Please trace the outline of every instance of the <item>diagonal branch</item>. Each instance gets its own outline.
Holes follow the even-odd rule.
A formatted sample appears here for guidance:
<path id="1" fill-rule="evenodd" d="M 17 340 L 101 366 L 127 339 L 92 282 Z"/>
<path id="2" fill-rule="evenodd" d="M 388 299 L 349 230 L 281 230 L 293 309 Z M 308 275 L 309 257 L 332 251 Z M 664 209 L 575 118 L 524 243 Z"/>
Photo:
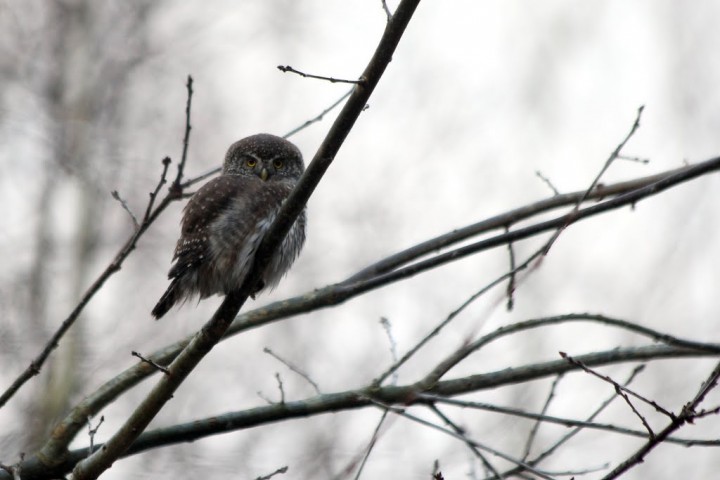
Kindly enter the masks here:
<path id="1" fill-rule="evenodd" d="M 181 160 L 178 165 L 178 174 L 172 186 L 179 188 L 171 188 L 168 193 L 155 208 L 154 203 L 161 188 L 166 182 L 167 175 L 170 159 L 167 157 L 162 160 L 163 168 L 160 179 L 154 191 L 150 193 L 150 197 L 144 217 L 131 236 L 121 248 L 113 260 L 90 286 L 73 310 L 64 320 L 47 343 L 45 347 L 31 362 L 27 369 L 17 377 L 15 381 L 0 395 L 0 409 L 31 378 L 39 373 L 44 363 L 66 333 L 70 329 L 87 305 L 110 277 L 120 270 L 123 262 L 134 250 L 140 238 L 167 207 L 170 203 L 181 198 L 183 190 L 179 187 L 186 161 L 187 148 L 184 148 Z M 190 131 L 190 111 L 192 95 L 192 79 L 189 75 L 187 83 L 188 94 L 186 106 L 186 128 L 184 138 L 187 145 Z"/>
<path id="2" fill-rule="evenodd" d="M 312 161 L 288 199 L 283 205 L 257 250 L 252 267 L 239 290 L 229 293 L 213 316 L 193 338 L 168 368 L 170 375 L 164 375 L 122 426 L 102 448 L 75 466 L 72 477 L 76 480 L 95 479 L 112 465 L 127 449 L 144 430 L 184 380 L 207 354 L 221 339 L 256 284 L 260 275 L 268 264 L 273 253 L 277 249 L 335 157 L 389 63 L 402 35 L 420 0 L 403 0 L 386 28 L 375 52 L 353 93 L 332 126 Z"/>

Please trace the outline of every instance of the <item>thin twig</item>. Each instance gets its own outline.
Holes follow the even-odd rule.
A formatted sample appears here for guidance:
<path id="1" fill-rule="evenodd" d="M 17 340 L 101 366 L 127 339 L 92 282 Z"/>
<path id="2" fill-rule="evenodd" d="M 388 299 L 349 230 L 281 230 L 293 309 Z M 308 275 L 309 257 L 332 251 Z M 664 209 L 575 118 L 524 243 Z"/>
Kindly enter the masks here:
<path id="1" fill-rule="evenodd" d="M 587 200 L 598 185 L 602 177 L 612 164 L 616 160 L 627 143 L 634 135 L 640 126 L 640 121 L 644 107 L 642 105 L 638 108 L 635 120 L 630 130 L 609 156 L 605 163 L 575 206 L 570 214 L 568 224 L 557 229 L 553 235 L 548 241 L 545 246 L 543 256 L 546 256 L 552 246 L 564 230 L 571 223 L 572 214 L 577 213 L 583 203 Z"/>
<path id="2" fill-rule="evenodd" d="M 104 416 L 101 417 L 98 423 L 95 427 L 92 426 L 90 417 L 87 421 L 88 428 L 89 444 L 89 451 L 88 456 L 94 451 L 94 438 L 100 427 L 104 421 Z"/>
<path id="3" fill-rule="evenodd" d="M 292 371 L 300 376 L 308 382 L 313 388 L 317 394 L 322 394 L 318 384 L 306 373 L 300 369 L 300 368 L 276 354 L 269 348 L 266 346 L 263 350 L 263 352 L 271 356 L 280 362 L 287 367 Z"/>
<path id="4" fill-rule="evenodd" d="M 370 399 L 371 402 L 380 408 L 389 411 L 412 421 L 431 428 L 468 443 L 479 449 L 501 458 L 515 464 L 523 467 L 538 476 L 546 480 L 553 480 L 551 476 L 511 456 L 489 446 L 448 429 L 408 413 L 405 408 L 400 408 L 382 403 L 374 399 Z"/>
<path id="5" fill-rule="evenodd" d="M 626 403 L 630 407 L 634 414 L 638 417 L 648 433 L 651 438 L 655 436 L 654 432 L 645 418 L 636 408 L 629 398 L 627 394 L 623 391 L 621 387 L 617 386 L 616 385 L 615 390 L 616 394 L 620 396 Z"/>
<path id="6" fill-rule="evenodd" d="M 140 359 L 144 363 L 148 364 L 157 370 L 162 372 L 167 375 L 170 375 L 170 371 L 165 367 L 157 363 L 150 359 L 145 357 L 137 351 L 131 351 L 131 355 Z"/>
<path id="7" fill-rule="evenodd" d="M 386 419 L 388 414 L 386 409 L 383 413 L 374 430 L 372 436 L 355 476 L 355 480 L 359 480 L 365 465 L 379 437 L 381 427 L 382 427 Z"/>
<path id="8" fill-rule="evenodd" d="M 382 6 L 383 9 L 386 15 L 386 19 L 388 23 L 391 20 L 392 16 L 392 14 L 387 4 L 386 0 L 381 0 Z"/>
<path id="9" fill-rule="evenodd" d="M 528 463 L 537 464 L 544 459 L 548 457 L 557 450 L 557 449 L 576 435 L 585 427 L 582 426 L 577 426 L 558 440 L 553 445 L 546 449 L 532 460 Z M 617 395 L 611 395 L 604 401 L 586 418 L 585 422 L 591 422 L 606 408 L 615 400 L 617 399 Z M 644 370 L 645 366 L 643 364 L 635 367 L 623 385 L 626 386 L 630 385 L 637 375 Z"/>
<path id="10" fill-rule="evenodd" d="M 651 160 L 647 158 L 643 158 L 635 156 L 617 155 L 617 159 L 622 160 L 639 163 L 644 164 L 649 164 Z"/>
<path id="11" fill-rule="evenodd" d="M 126 201 L 122 199 L 117 190 L 113 190 L 111 193 L 111 196 L 120 203 L 123 209 L 127 212 L 131 219 L 133 223 L 135 230 L 139 229 L 139 224 L 137 219 L 133 213 L 130 209 Z"/>
<path id="12" fill-rule="evenodd" d="M 527 460 L 529 456 L 535 439 L 541 423 L 539 418 L 534 424 L 528 436 L 525 446 L 524 453 L 522 457 L 523 461 Z M 546 415 L 550 405 L 554 397 L 557 386 L 564 376 L 561 374 L 556 376 L 552 384 L 540 413 L 542 416 Z"/>
<path id="13" fill-rule="evenodd" d="M 289 72 L 297 74 L 305 78 L 309 78 L 323 80 L 328 81 L 331 83 L 345 83 L 357 85 L 361 85 L 365 83 L 365 81 L 362 77 L 360 80 L 336 79 L 338 78 L 317 75 L 305 73 L 295 69 L 289 65 L 285 66 L 280 65 L 276 67 L 281 71 L 285 73 Z"/>
<path id="14" fill-rule="evenodd" d="M 564 352 L 559 352 L 560 356 L 564 359 L 588 373 L 609 383 L 614 387 L 616 391 L 622 391 L 653 407 L 657 411 L 673 419 L 675 415 L 662 407 L 652 400 L 648 399 L 624 386 L 621 385 L 609 377 L 605 375 L 600 374 Z M 634 407 L 630 406 L 635 410 Z"/>
<path id="15" fill-rule="evenodd" d="M 288 138 L 311 125 L 312 124 L 323 120 L 324 116 L 341 104 L 354 90 L 350 89 L 332 104 L 315 117 L 308 120 L 284 135 L 283 138 Z M 222 167 L 215 167 L 202 174 L 187 180 L 180 185 L 183 189 L 191 186 L 217 174 L 221 171 Z"/>
<path id="16" fill-rule="evenodd" d="M 171 160 L 169 157 L 164 157 L 161 162 L 163 167 L 159 180 L 154 190 L 149 193 L 150 199 L 146 208 L 145 213 L 143 217 L 143 223 L 147 221 L 150 218 L 153 211 L 154 204 L 161 189 L 165 185 L 167 181 L 167 175 L 169 167 Z"/>
<path id="17" fill-rule="evenodd" d="M 391 357 L 394 363 L 398 362 L 397 344 L 392 333 L 392 326 L 387 318 L 381 317 L 380 322 L 385 332 L 388 339 L 390 345 Z M 392 375 L 391 385 L 397 384 L 399 376 L 396 370 Z"/>
<path id="18" fill-rule="evenodd" d="M 197 176 L 189 179 L 180 185 L 185 188 L 189 187 L 206 179 L 213 176 L 221 171 L 223 167 L 214 167 L 206 172 Z"/>
<path id="19" fill-rule="evenodd" d="M 687 423 L 692 423 L 695 417 L 695 410 L 705 398 L 708 392 L 716 387 L 720 374 L 720 363 L 718 363 L 713 370 L 707 379 L 701 386 L 694 398 L 683 407 L 678 415 L 674 415 L 667 427 L 650 439 L 639 449 L 632 455 L 605 476 L 602 480 L 612 480 L 617 478 L 636 465 L 643 462 L 646 455 L 658 445 L 666 441 L 670 434 L 678 429 Z"/>
<path id="20" fill-rule="evenodd" d="M 507 246 L 509 258 L 509 270 L 510 274 L 508 279 L 508 283 L 506 291 L 507 295 L 507 302 L 506 307 L 507 311 L 512 311 L 514 304 L 514 294 L 516 287 L 516 280 L 515 275 L 516 265 L 515 254 L 512 242 L 508 242 Z M 509 226 L 506 226 L 505 231 L 507 233 L 509 233 Z"/>
<path id="21" fill-rule="evenodd" d="M 373 385 L 379 385 L 392 374 L 394 375 L 399 368 L 409 360 L 433 338 L 437 335 L 448 325 L 466 308 L 478 298 L 494 287 L 502 282 L 507 278 L 529 265 L 530 261 L 527 261 L 512 271 L 504 274 L 494 280 L 472 295 L 455 310 L 429 332 L 397 361 L 373 381 Z"/>
<path id="22" fill-rule="evenodd" d="M 352 94 L 354 87 L 353 87 L 344 94 L 337 100 L 331 105 L 325 109 L 317 116 L 306 121 L 301 125 L 295 128 L 289 132 L 284 135 L 283 138 L 288 138 L 311 125 L 311 124 L 322 121 L 325 115 L 337 107 L 344 100 Z"/>
<path id="23" fill-rule="evenodd" d="M 193 78 L 188 74 L 186 85 L 187 93 L 187 99 L 185 113 L 186 111 L 186 120 L 183 139 L 183 145 L 181 158 L 178 164 L 177 175 L 171 187 L 171 190 L 177 190 L 181 193 L 183 188 L 181 184 L 187 159 L 190 133 L 192 128 L 191 126 L 190 119 L 191 105 L 193 93 Z"/>
<path id="24" fill-rule="evenodd" d="M 255 480 L 268 480 L 272 478 L 273 476 L 287 473 L 288 469 L 288 466 L 284 466 L 279 468 L 275 471 L 267 475 L 261 476 L 256 478 Z"/>
<path id="25" fill-rule="evenodd" d="M 279 372 L 276 372 L 275 376 L 280 394 L 280 404 L 285 404 L 285 395 L 283 383 L 280 375 Z"/>
<path id="26" fill-rule="evenodd" d="M 536 176 L 542 180 L 552 191 L 555 196 L 556 196 L 560 195 L 560 193 L 556 187 L 553 184 L 542 172 L 538 170 L 538 171 L 535 172 Z"/>
<path id="27" fill-rule="evenodd" d="M 489 461 L 485 456 L 473 443 L 466 435 L 465 430 L 460 427 L 448 417 L 432 402 L 429 406 L 430 410 L 434 413 L 456 433 L 461 436 L 463 441 L 471 451 L 481 462 L 486 469 L 494 474 L 501 480 L 505 478 Z"/>

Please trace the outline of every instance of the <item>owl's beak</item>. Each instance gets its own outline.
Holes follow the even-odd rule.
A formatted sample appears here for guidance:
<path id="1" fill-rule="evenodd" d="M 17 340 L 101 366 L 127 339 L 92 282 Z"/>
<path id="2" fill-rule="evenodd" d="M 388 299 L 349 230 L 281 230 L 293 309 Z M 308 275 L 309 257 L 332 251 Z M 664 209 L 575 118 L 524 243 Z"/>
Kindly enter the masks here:
<path id="1" fill-rule="evenodd" d="M 265 181 L 268 179 L 269 175 L 268 169 L 263 167 L 261 170 L 259 175 L 262 180 Z"/>

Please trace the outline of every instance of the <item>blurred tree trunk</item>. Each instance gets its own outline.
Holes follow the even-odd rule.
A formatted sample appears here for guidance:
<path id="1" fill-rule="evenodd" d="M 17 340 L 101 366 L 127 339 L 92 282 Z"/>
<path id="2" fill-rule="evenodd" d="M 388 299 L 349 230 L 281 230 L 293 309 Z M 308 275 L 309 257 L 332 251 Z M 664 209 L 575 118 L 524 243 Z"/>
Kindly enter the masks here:
<path id="1" fill-rule="evenodd" d="M 97 268 L 95 261 L 102 242 L 102 226 L 110 200 L 106 186 L 122 165 L 108 160 L 107 151 L 117 144 L 122 136 L 119 126 L 124 88 L 133 65 L 144 57 L 144 48 L 131 49 L 118 44 L 133 35 L 132 46 L 138 47 L 138 39 L 143 37 L 150 2 L 135 2 L 131 7 L 119 7 L 122 12 L 95 4 L 89 0 L 69 0 L 45 4 L 43 53 L 47 56 L 40 91 L 45 100 L 49 144 L 48 157 L 43 163 L 36 217 L 34 256 L 31 266 L 27 325 L 32 329 L 33 350 L 46 341 L 59 324 L 66 308 L 47 310 L 48 304 L 70 307 L 83 293 Z M 26 408 L 26 449 L 32 449 L 45 439 L 56 420 L 67 412 L 76 394 L 82 390 L 83 380 L 81 364 L 87 359 L 87 311 L 64 338 L 41 375 L 40 392 Z M 56 268 L 62 272 L 63 281 L 58 282 Z"/>

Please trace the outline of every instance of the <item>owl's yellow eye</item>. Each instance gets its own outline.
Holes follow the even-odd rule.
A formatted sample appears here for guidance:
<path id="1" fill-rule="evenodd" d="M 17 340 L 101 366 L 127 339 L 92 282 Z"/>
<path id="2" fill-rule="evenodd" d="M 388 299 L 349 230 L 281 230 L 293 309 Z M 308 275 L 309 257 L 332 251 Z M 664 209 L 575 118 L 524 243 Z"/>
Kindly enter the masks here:
<path id="1" fill-rule="evenodd" d="M 250 159 L 246 160 L 246 165 L 251 168 L 255 167 L 257 163 L 258 162 L 254 159 Z"/>
<path id="2" fill-rule="evenodd" d="M 275 169 L 282 169 L 284 165 L 283 161 L 279 159 L 275 159 L 273 162 L 273 165 Z"/>

